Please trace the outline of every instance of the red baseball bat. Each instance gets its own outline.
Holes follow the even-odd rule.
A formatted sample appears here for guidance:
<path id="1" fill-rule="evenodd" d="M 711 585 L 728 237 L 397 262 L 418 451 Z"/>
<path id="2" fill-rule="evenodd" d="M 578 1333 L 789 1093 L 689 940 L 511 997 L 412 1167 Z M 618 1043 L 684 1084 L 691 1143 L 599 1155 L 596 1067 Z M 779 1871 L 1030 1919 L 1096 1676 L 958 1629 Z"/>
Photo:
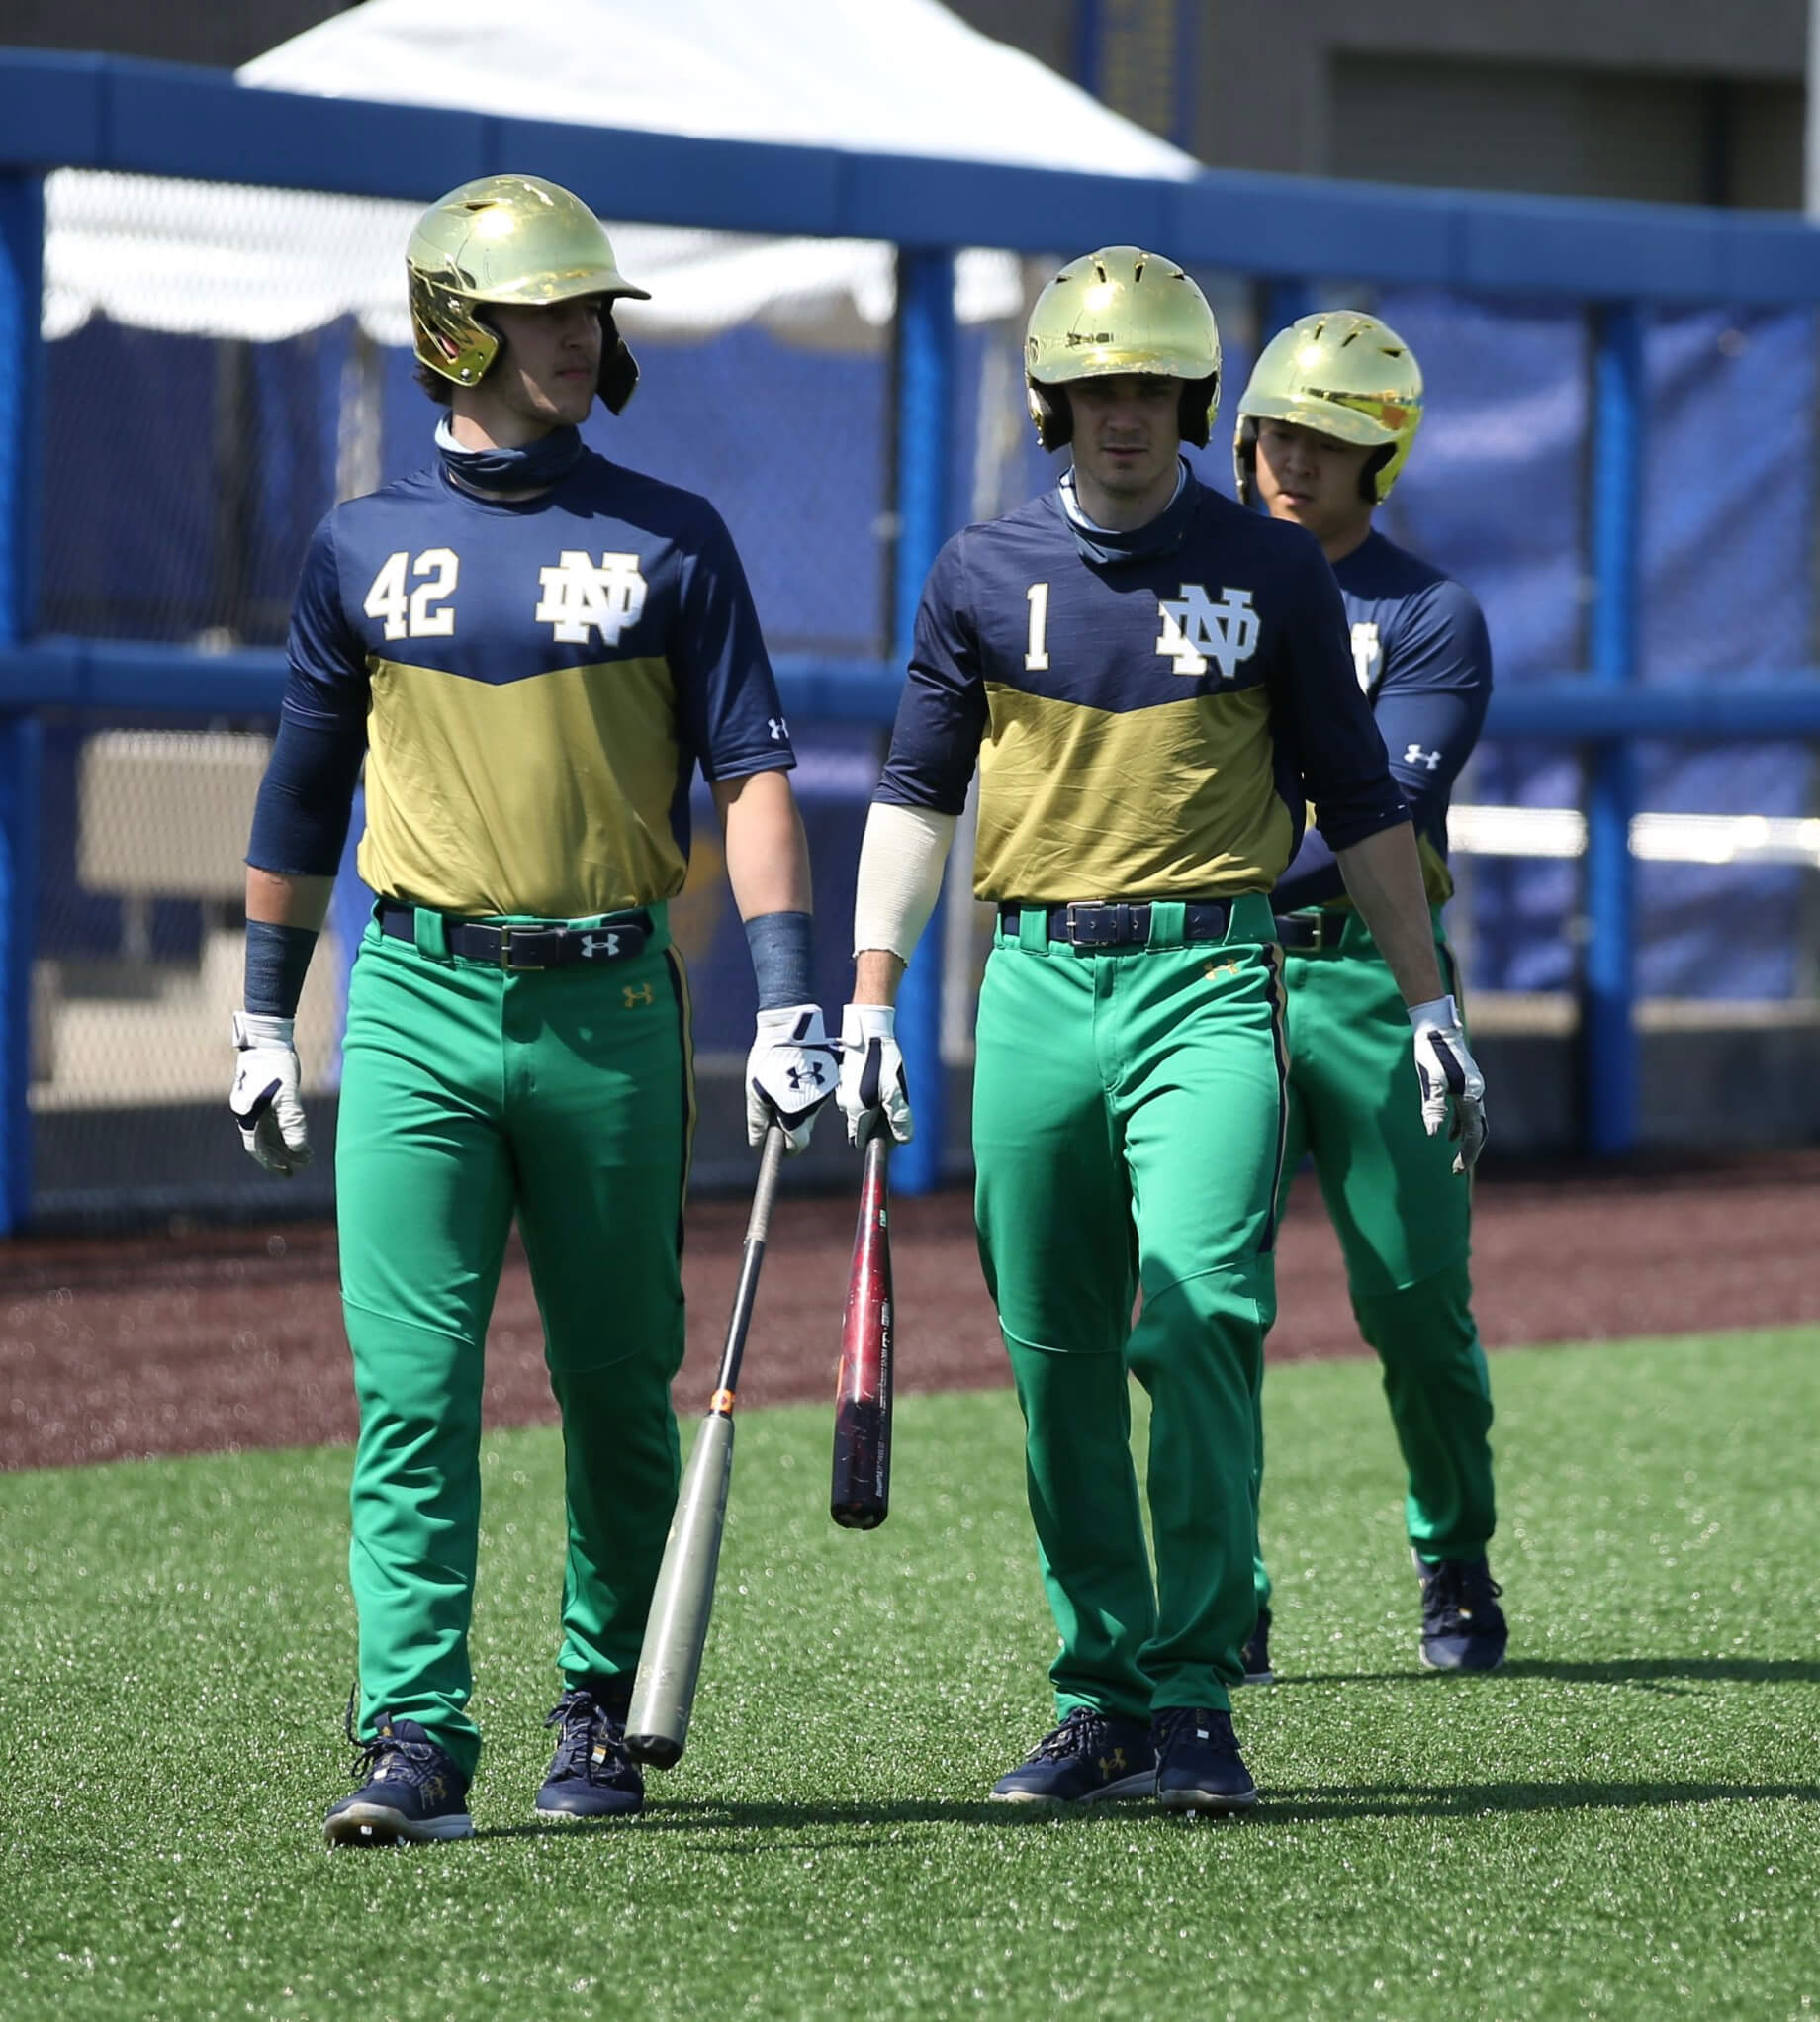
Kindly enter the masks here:
<path id="1" fill-rule="evenodd" d="M 836 1524 L 862 1530 L 879 1526 L 888 1516 L 892 1405 L 893 1314 L 886 1175 L 890 1136 L 882 1127 L 865 1144 L 859 1217 L 849 1280 L 836 1396 L 830 1511 Z"/>

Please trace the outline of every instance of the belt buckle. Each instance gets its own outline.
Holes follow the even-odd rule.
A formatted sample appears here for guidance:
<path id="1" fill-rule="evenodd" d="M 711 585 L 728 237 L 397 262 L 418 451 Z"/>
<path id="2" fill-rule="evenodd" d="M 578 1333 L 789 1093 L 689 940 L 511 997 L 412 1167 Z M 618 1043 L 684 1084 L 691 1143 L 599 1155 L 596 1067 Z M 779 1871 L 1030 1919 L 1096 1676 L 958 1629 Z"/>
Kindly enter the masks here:
<path id="1" fill-rule="evenodd" d="M 503 972 L 520 972 L 539 971 L 545 967 L 542 964 L 514 962 L 511 958 L 510 946 L 513 928 L 508 925 L 501 925 L 499 929 L 500 941 L 498 959 L 499 965 Z"/>

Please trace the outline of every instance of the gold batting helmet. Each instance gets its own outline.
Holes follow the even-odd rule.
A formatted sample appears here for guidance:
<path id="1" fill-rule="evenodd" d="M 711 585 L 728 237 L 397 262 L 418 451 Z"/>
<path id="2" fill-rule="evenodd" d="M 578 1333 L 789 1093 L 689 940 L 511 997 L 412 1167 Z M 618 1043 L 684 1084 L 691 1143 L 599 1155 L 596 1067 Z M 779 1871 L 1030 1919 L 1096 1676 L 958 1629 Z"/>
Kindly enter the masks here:
<path id="1" fill-rule="evenodd" d="M 1028 405 L 1045 450 L 1064 446 L 1073 435 L 1070 403 L 1053 397 L 1053 390 L 1087 378 L 1135 374 L 1183 380 L 1178 428 L 1180 437 L 1199 448 L 1207 445 L 1220 394 L 1221 345 L 1215 317 L 1203 292 L 1179 265 L 1161 256 L 1127 245 L 1106 247 L 1070 262 L 1045 287 L 1031 314 L 1025 347 Z"/>
<path id="2" fill-rule="evenodd" d="M 1379 452 L 1366 460 L 1360 479 L 1363 498 L 1374 505 L 1387 499 L 1408 457 L 1423 414 L 1423 380 L 1415 358 L 1398 334 L 1378 319 L 1359 312 L 1335 310 L 1306 316 L 1277 334 L 1261 352 L 1239 404 L 1233 450 L 1234 472 L 1239 499 L 1249 504 L 1254 482 L 1258 419 L 1277 419 Z"/>
<path id="3" fill-rule="evenodd" d="M 620 274 L 608 236 L 590 207 L 562 187 L 530 175 L 499 174 L 464 183 L 430 207 L 417 222 L 408 246 L 407 261 L 415 355 L 427 369 L 458 386 L 476 386 L 496 358 L 501 340 L 478 313 L 483 304 L 542 306 L 592 296 L 604 298 L 599 396 L 614 414 L 623 410 L 638 380 L 638 366 L 612 323 L 611 305 L 618 298 L 650 299 Z"/>

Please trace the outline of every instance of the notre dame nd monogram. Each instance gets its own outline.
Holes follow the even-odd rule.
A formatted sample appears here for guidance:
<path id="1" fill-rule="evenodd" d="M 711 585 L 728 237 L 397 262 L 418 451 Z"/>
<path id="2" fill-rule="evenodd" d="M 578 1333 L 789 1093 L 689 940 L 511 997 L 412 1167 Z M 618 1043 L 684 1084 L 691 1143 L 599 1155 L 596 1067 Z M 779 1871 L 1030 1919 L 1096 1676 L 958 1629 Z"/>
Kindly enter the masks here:
<path id="1" fill-rule="evenodd" d="M 1223 588 L 1219 603 L 1213 602 L 1203 585 L 1182 585 L 1178 599 L 1158 599 L 1162 629 L 1153 651 L 1172 660 L 1174 674 L 1194 679 L 1208 674 L 1210 659 L 1218 662 L 1221 679 L 1233 680 L 1239 664 L 1253 656 L 1261 626 L 1248 590 Z"/>
<path id="2" fill-rule="evenodd" d="M 543 595 L 534 611 L 536 621 L 550 623 L 555 642 L 587 644 L 591 631 L 598 631 L 602 645 L 617 646 L 623 631 L 637 624 L 646 602 L 647 589 L 636 553 L 602 553 L 597 567 L 586 551 L 563 550 L 556 565 L 539 571 Z"/>

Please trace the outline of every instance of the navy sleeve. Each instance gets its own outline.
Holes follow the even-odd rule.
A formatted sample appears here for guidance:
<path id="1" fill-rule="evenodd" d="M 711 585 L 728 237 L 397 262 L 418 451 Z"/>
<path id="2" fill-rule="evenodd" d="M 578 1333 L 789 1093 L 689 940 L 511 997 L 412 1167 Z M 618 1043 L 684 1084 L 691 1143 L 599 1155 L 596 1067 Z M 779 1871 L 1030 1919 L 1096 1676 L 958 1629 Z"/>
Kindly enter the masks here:
<path id="1" fill-rule="evenodd" d="M 1275 687 L 1273 725 L 1299 770 L 1301 786 L 1314 804 L 1317 823 L 1331 849 L 1340 850 L 1410 818 L 1386 760 L 1384 746 L 1368 702 L 1359 688 L 1350 650 L 1349 631 L 1338 586 L 1313 539 L 1306 537 L 1306 551 L 1285 587 L 1286 635 Z M 1293 782 L 1285 782 L 1298 809 L 1302 796 Z"/>
<path id="2" fill-rule="evenodd" d="M 963 810 L 987 718 L 984 683 L 967 598 L 962 537 L 956 534 L 941 551 L 927 581 L 915 624 L 912 654 L 876 801 L 957 815 Z"/>
<path id="3" fill-rule="evenodd" d="M 1446 854 L 1445 814 L 1452 787 L 1482 731 L 1492 689 L 1492 661 L 1488 630 L 1477 600 L 1459 584 L 1445 580 L 1410 604 L 1384 647 L 1383 671 L 1375 695 L 1376 718 L 1395 774 L 1418 828 Z"/>
<path id="4" fill-rule="evenodd" d="M 366 741 L 369 683 L 364 645 L 347 618 L 340 596 L 332 513 L 318 526 L 309 548 L 294 602 L 288 644 L 290 666 L 275 744 L 257 795 L 246 862 L 279 875 L 334 875 L 338 869 Z"/>
<path id="5" fill-rule="evenodd" d="M 365 644 L 347 616 L 341 594 L 333 512 L 318 523 L 308 549 L 293 605 L 288 640 L 289 673 L 282 707 L 283 717 L 318 726 L 357 726 L 363 744 L 370 690 Z"/>
<path id="6" fill-rule="evenodd" d="M 364 733 L 350 737 L 343 726 L 306 723 L 289 714 L 281 716 L 278 733 L 257 796 L 246 861 L 252 867 L 286 876 L 332 876 L 337 873 L 351 815 L 352 799 L 365 750 Z"/>
<path id="7" fill-rule="evenodd" d="M 746 575 L 728 530 L 717 512 L 705 505 L 694 553 L 683 558 L 681 600 L 672 659 L 686 741 L 696 753 L 704 779 L 713 781 L 794 767 L 796 761 Z"/>

